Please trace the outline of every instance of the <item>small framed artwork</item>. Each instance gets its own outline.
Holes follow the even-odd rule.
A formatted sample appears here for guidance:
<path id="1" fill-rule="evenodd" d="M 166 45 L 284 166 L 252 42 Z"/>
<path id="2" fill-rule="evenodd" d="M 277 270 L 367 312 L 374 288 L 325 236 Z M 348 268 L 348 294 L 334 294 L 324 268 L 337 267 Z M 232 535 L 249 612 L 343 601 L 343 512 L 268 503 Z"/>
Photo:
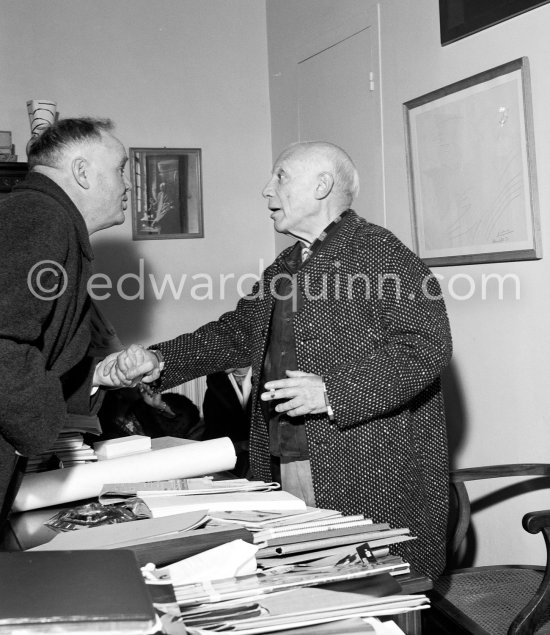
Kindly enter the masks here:
<path id="1" fill-rule="evenodd" d="M 201 149 L 130 148 L 130 172 L 132 187 L 133 240 L 188 238 L 200 238 L 204 236 L 203 225 L 201 163 Z"/>
<path id="2" fill-rule="evenodd" d="M 527 58 L 520 58 L 404 103 L 408 171 L 413 237 L 416 253 L 429 265 L 448 265 L 535 259 L 542 258 L 534 141 L 528 65 Z"/>
<path id="3" fill-rule="evenodd" d="M 445 45 L 475 33 L 542 5 L 547 4 L 550 0 L 439 0 L 441 45 Z"/>

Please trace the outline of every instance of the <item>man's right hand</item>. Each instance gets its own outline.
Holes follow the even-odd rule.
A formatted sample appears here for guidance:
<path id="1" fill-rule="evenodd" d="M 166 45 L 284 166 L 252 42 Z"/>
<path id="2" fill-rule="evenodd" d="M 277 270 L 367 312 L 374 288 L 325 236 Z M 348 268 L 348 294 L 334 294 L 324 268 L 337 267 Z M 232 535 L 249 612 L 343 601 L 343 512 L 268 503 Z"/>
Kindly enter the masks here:
<path id="1" fill-rule="evenodd" d="M 161 366 L 159 359 L 155 353 L 138 345 L 131 345 L 128 349 L 108 356 L 97 365 L 94 374 L 93 385 L 114 388 L 131 387 L 136 386 L 139 382 L 150 383 L 156 380 L 160 376 Z"/>

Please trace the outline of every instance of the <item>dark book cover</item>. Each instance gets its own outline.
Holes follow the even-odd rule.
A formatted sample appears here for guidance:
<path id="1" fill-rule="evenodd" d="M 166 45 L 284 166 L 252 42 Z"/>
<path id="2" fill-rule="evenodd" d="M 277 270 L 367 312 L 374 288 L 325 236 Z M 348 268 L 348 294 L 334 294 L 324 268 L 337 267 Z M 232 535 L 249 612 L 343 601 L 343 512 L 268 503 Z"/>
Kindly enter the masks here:
<path id="1" fill-rule="evenodd" d="M 23 552 L 0 553 L 0 633 L 17 626 L 47 632 L 48 624 L 59 633 L 65 623 L 70 632 L 91 631 L 150 632 L 155 620 L 155 614 L 150 596 L 133 552 L 122 550 L 111 550 Z"/>

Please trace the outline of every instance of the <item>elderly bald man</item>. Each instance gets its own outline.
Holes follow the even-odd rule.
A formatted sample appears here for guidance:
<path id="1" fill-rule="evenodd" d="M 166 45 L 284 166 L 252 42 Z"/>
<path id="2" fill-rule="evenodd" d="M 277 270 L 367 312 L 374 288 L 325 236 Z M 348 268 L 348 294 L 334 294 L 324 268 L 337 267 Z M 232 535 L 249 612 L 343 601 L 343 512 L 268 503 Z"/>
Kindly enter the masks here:
<path id="1" fill-rule="evenodd" d="M 444 568 L 447 509 L 447 442 L 439 375 L 451 358 L 451 337 L 446 311 L 438 284 L 424 264 L 388 230 L 361 219 L 351 207 L 359 187 L 358 173 L 350 157 L 338 146 L 326 142 L 294 143 L 279 156 L 263 191 L 276 231 L 298 238 L 295 245 L 284 250 L 266 270 L 249 295 L 241 299 L 234 310 L 189 334 L 155 345 L 166 361 L 162 389 L 230 367 L 252 366 L 253 382 L 250 452 L 253 474 L 265 480 L 280 479 L 283 489 L 296 494 L 310 504 L 351 514 L 361 513 L 378 521 L 409 528 L 419 538 L 395 548 L 419 571 L 435 578 Z"/>

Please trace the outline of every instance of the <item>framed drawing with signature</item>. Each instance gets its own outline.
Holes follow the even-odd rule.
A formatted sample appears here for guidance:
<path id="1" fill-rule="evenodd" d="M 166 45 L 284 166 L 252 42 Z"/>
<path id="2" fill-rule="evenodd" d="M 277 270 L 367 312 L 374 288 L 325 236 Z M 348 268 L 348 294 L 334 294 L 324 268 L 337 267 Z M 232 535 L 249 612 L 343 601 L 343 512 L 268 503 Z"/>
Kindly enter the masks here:
<path id="1" fill-rule="evenodd" d="M 132 185 L 133 240 L 187 238 L 203 238 L 203 227 L 201 167 L 201 149 L 130 148 L 130 173 Z"/>
<path id="2" fill-rule="evenodd" d="M 409 185 L 414 246 L 417 254 L 429 265 L 448 265 L 535 259 L 542 257 L 541 248 L 534 142 L 527 57 L 521 58 L 404 103 Z"/>

